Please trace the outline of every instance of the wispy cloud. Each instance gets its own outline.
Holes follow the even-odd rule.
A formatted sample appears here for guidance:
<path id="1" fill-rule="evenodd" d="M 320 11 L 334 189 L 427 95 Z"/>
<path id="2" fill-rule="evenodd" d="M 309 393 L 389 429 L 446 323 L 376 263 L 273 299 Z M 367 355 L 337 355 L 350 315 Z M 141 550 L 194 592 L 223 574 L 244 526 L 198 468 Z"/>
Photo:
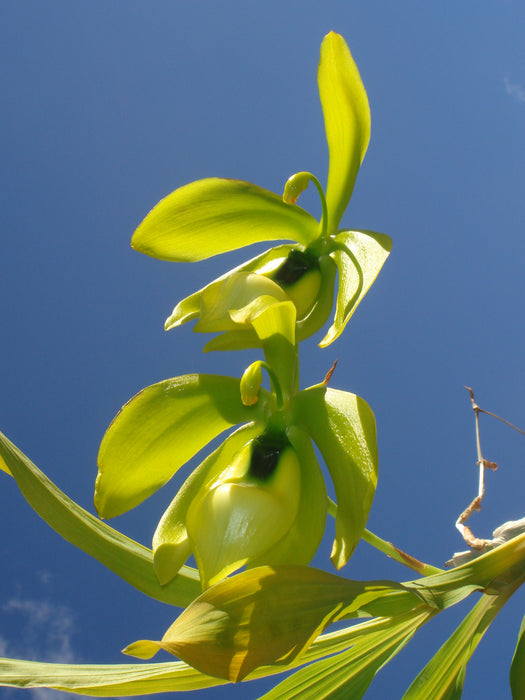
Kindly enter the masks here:
<path id="1" fill-rule="evenodd" d="M 505 88 L 507 93 L 508 94 L 519 102 L 525 103 L 525 87 L 518 83 L 514 83 L 510 81 L 506 76 L 504 79 Z"/>
<path id="2" fill-rule="evenodd" d="M 35 600 L 16 597 L 9 600 L 2 606 L 1 610 L 5 615 L 17 617 L 16 624 L 20 631 L 19 641 L 12 643 L 0 636 L 0 656 L 30 659 L 54 663 L 73 663 L 81 661 L 74 650 L 72 643 L 75 632 L 75 617 L 67 606 L 57 605 L 45 600 Z M 64 700 L 69 697 L 76 698 L 79 696 L 41 688 L 35 688 L 28 691 L 34 700 Z M 7 698 L 9 691 L 5 690 Z"/>

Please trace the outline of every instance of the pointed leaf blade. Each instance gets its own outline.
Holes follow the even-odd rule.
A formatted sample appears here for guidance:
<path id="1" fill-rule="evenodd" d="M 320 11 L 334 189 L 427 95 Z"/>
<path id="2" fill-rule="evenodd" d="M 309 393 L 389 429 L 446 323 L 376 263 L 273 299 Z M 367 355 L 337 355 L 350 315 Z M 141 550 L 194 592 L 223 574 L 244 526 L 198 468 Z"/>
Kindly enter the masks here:
<path id="1" fill-rule="evenodd" d="M 510 673 L 510 684 L 513 700 L 522 700 L 525 696 L 525 615 L 521 624 L 518 636 L 518 640 L 512 661 Z"/>
<path id="2" fill-rule="evenodd" d="M 0 458 L 9 468 L 22 494 L 29 504 L 42 519 L 63 538 L 91 556 L 143 593 L 161 601 L 183 607 L 200 594 L 201 589 L 198 574 L 194 569 L 183 567 L 169 586 L 161 587 L 154 576 L 151 551 L 102 522 L 79 506 L 62 492 L 14 445 L 0 432 Z"/>
<path id="3" fill-rule="evenodd" d="M 186 609 L 168 630 L 160 642 L 139 641 L 127 648 L 126 653 L 138 652 L 140 656 L 150 655 L 156 646 L 181 658 L 204 673 L 234 681 L 240 680 L 259 667 L 271 664 L 288 665 L 298 658 L 327 625 L 352 611 L 366 611 L 368 615 L 384 609 L 384 599 L 402 597 L 414 609 L 421 606 L 419 598 L 399 585 L 391 582 L 364 582 L 350 581 L 314 568 L 298 566 L 263 567 L 249 570 L 220 582 L 206 591 Z"/>

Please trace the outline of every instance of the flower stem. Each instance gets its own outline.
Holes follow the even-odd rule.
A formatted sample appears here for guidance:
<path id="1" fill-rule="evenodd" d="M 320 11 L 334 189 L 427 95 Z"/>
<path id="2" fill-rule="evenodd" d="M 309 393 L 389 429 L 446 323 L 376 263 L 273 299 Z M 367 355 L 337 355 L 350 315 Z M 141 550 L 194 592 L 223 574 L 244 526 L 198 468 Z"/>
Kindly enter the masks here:
<path id="1" fill-rule="evenodd" d="M 427 576 L 444 572 L 440 568 L 424 563 L 399 549 L 389 542 L 379 537 L 367 529 L 364 529 L 361 539 L 380 551 L 387 556 L 415 571 L 423 576 Z M 328 502 L 328 512 L 335 518 L 337 509 L 337 505 L 329 497 Z"/>

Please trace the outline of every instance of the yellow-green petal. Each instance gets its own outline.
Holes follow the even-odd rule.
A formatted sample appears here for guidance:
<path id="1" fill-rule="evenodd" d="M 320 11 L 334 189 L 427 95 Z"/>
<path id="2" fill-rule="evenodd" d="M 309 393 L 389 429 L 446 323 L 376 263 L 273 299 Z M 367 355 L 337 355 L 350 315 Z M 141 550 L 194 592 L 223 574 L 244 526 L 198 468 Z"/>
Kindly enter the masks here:
<path id="1" fill-rule="evenodd" d="M 324 115 L 325 127 L 329 150 L 329 166 L 326 199 L 328 211 L 328 233 L 337 231 L 341 219 L 350 199 L 359 167 L 365 155 L 370 137 L 370 112 L 367 95 L 354 60 L 343 38 L 331 31 L 324 39 L 321 46 L 318 80 L 319 92 Z"/>
<path id="2" fill-rule="evenodd" d="M 267 274 L 280 265 L 286 258 L 289 252 L 294 247 L 290 244 L 284 244 L 272 248 L 225 273 L 206 286 L 182 300 L 175 306 L 172 312 L 165 322 L 165 330 L 169 330 L 198 317 L 201 309 L 201 299 L 206 290 L 210 288 L 217 288 L 227 279 L 231 276 L 239 272 L 255 272 L 261 274 Z"/>
<path id="3" fill-rule="evenodd" d="M 149 213 L 134 233 L 131 244 L 134 249 L 155 258 L 177 262 L 193 262 L 259 242 L 275 240 L 292 240 L 307 245 L 317 236 L 317 222 L 309 213 L 297 206 L 284 203 L 278 195 L 250 183 L 237 180 L 210 178 L 191 183 L 176 190 L 159 202 Z"/>

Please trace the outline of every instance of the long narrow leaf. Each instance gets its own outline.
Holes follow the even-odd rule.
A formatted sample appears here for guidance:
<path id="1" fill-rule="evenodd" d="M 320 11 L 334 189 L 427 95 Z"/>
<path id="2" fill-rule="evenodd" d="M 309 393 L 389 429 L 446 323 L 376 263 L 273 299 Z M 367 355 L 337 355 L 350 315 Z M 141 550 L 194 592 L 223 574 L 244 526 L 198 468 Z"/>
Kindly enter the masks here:
<path id="1" fill-rule="evenodd" d="M 358 700 L 362 698 L 376 674 L 384 665 L 404 647 L 421 626 L 427 622 L 435 613 L 430 610 L 423 610 L 416 613 L 410 612 L 393 619 L 382 620 L 375 630 L 370 627 L 370 632 L 357 639 L 353 647 L 341 653 L 305 667 L 291 676 L 259 699 L 262 700 Z"/>
<path id="2" fill-rule="evenodd" d="M 525 696 L 525 617 L 524 615 L 519 632 L 517 645 L 513 656 L 510 673 L 510 683 L 513 700 L 522 700 Z"/>
<path id="3" fill-rule="evenodd" d="M 481 598 L 445 643 L 431 659 L 414 680 L 405 694 L 403 700 L 456 700 L 461 697 L 467 664 L 481 639 L 495 617 L 522 581 L 523 577 L 512 583 L 497 587 L 489 592 L 484 593 Z"/>
<path id="4" fill-rule="evenodd" d="M 29 504 L 46 523 L 65 539 L 97 560 L 140 591 L 158 600 L 178 606 L 185 606 L 201 593 L 201 589 L 197 571 L 183 566 L 178 576 L 168 585 L 161 588 L 154 573 L 152 554 L 150 550 L 120 533 L 86 511 L 65 495 L 11 442 L 0 432 L 0 464 L 12 474 L 22 494 Z"/>

